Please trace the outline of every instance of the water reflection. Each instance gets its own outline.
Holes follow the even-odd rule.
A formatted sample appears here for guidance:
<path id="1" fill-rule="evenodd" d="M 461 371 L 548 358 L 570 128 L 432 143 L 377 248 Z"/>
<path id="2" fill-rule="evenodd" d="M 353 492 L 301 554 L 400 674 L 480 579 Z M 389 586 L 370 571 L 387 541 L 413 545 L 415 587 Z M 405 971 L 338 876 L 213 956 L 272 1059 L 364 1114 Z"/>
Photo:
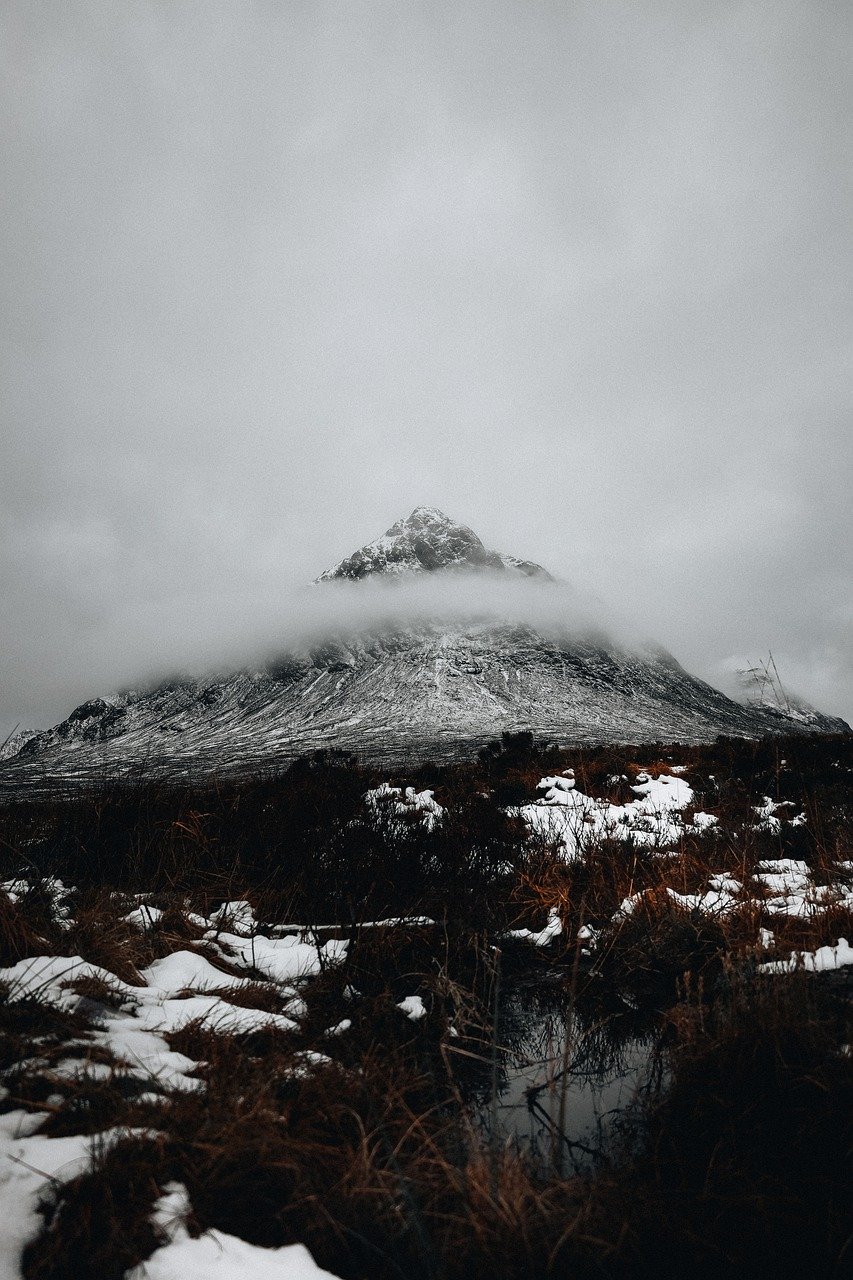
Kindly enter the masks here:
<path id="1" fill-rule="evenodd" d="M 637 1103 L 657 1095 L 664 1083 L 661 1019 L 655 1010 L 632 1009 L 611 992 L 602 995 L 596 982 L 581 977 L 573 1000 L 564 974 L 540 971 L 504 976 L 498 1007 L 498 1042 L 501 1049 L 490 1089 L 478 1089 L 477 1112 L 481 1125 L 497 1140 L 513 1137 L 537 1164 L 566 1174 L 587 1170 L 613 1156 L 630 1141 L 631 1119 L 637 1115 Z"/>

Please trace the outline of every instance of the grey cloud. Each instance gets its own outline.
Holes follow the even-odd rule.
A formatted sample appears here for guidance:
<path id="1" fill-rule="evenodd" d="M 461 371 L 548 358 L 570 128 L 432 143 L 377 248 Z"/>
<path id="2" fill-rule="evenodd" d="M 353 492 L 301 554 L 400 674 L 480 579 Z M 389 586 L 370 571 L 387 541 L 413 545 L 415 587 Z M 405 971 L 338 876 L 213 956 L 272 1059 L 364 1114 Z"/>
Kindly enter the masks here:
<path id="1" fill-rule="evenodd" d="M 45 724 L 150 663 L 207 661 L 272 627 L 291 590 L 425 501 L 471 524 L 488 544 L 536 560 L 600 596 L 699 673 L 716 679 L 729 659 L 773 650 L 784 677 L 825 710 L 853 717 L 850 534 L 851 25 L 849 6 L 829 0 L 728 3 L 412 3 L 110 3 L 9 0 L 0 14 L 4 239 L 0 250 L 3 401 L 0 570 L 5 628 L 0 664 L 0 723 Z"/>

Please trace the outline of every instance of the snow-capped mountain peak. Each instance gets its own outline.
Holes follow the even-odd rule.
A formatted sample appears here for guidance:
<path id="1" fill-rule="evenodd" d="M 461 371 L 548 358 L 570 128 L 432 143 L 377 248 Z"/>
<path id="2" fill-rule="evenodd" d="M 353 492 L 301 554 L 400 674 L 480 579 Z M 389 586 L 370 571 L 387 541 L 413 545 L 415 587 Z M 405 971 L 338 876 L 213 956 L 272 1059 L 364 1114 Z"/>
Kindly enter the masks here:
<path id="1" fill-rule="evenodd" d="M 397 576 L 404 574 L 466 569 L 485 569 L 547 579 L 551 576 L 539 565 L 488 549 L 472 529 L 453 520 L 438 509 L 427 506 L 417 506 L 407 518 L 397 521 L 382 536 L 367 544 L 319 576 L 318 582 L 343 579 L 358 580 L 374 574 Z"/>
<path id="2" fill-rule="evenodd" d="M 456 759 L 506 731 L 529 730 L 542 739 L 564 743 L 708 741 L 719 734 L 755 736 L 796 732 L 850 732 L 844 721 L 819 714 L 742 705 L 688 673 L 659 645 L 630 651 L 602 634 L 572 625 L 557 626 L 547 609 L 536 625 L 532 596 L 575 598 L 567 584 L 556 583 L 541 566 L 489 550 L 472 530 L 431 507 L 422 506 L 321 576 L 317 582 L 414 581 L 415 592 L 395 591 L 402 604 L 400 616 L 359 614 L 355 599 L 374 595 L 357 585 L 345 597 L 347 620 L 328 627 L 326 633 L 285 650 L 264 668 L 170 681 L 152 688 L 86 701 L 55 727 L 15 742 L 0 766 L 0 788 L 18 788 L 155 771 L 172 778 L 248 772 L 318 749 L 356 750 L 365 758 L 410 764 L 417 759 Z M 531 577 L 543 583 L 543 591 L 496 591 L 491 612 L 484 607 L 486 577 L 448 594 L 474 602 L 470 614 L 442 615 L 426 580 L 436 574 L 480 575 L 491 571 L 498 577 Z M 423 594 L 428 608 L 408 614 L 410 595 Z M 502 612 L 517 594 L 528 614 Z M 319 588 L 321 604 L 335 604 L 336 592 Z"/>

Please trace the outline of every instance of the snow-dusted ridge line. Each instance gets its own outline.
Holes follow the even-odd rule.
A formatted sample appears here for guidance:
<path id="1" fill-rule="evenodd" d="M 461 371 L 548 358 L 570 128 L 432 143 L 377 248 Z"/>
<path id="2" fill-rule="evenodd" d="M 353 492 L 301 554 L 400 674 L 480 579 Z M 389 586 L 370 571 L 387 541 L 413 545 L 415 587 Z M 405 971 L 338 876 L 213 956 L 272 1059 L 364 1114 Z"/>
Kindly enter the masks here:
<path id="1" fill-rule="evenodd" d="M 331 568 L 320 574 L 316 581 L 359 580 L 376 575 L 396 577 L 403 575 L 462 569 L 488 569 L 551 581 L 551 575 L 540 565 L 487 549 L 472 529 L 451 519 L 435 507 L 417 506 L 407 518 L 396 522 L 382 536 L 367 544 Z"/>

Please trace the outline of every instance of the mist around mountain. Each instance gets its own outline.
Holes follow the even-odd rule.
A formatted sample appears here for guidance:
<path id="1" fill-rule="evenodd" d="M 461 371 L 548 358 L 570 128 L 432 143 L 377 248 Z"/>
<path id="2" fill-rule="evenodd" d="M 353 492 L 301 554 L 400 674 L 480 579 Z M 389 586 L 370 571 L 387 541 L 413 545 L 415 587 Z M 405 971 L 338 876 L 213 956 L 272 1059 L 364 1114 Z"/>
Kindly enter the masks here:
<path id="1" fill-rule="evenodd" d="M 505 732 L 527 730 L 546 740 L 569 744 L 640 741 L 704 742 L 722 734 L 759 737 L 780 732 L 845 732 L 845 722 L 795 704 L 743 705 L 686 672 L 666 648 L 633 634 L 597 599 L 556 578 L 538 564 L 488 549 L 474 532 L 431 507 L 419 507 L 290 598 L 277 645 L 252 664 L 200 675 L 180 675 L 148 685 L 87 700 L 53 729 L 23 737 L 9 768 L 12 774 L 29 766 L 60 774 L 145 768 L 182 775 L 253 770 L 317 749 L 342 748 L 374 760 L 452 759 Z"/>

